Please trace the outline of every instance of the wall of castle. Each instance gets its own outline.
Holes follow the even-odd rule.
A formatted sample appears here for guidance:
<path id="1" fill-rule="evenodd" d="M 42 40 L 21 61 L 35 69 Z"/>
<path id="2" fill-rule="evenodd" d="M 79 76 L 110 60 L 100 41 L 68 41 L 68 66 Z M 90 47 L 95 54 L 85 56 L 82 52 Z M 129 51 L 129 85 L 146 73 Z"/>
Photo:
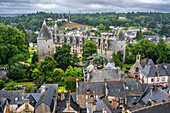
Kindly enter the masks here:
<path id="1" fill-rule="evenodd" d="M 38 46 L 37 47 L 38 61 L 44 60 L 45 55 L 49 55 L 53 57 L 54 56 L 54 52 L 53 39 L 49 39 L 47 40 L 37 40 L 37 44 Z"/>

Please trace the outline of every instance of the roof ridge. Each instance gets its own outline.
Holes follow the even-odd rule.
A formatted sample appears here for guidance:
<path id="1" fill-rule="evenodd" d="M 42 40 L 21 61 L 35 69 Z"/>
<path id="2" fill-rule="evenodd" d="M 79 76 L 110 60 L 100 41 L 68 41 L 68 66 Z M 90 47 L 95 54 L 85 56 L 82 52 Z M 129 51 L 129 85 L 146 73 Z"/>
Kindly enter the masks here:
<path id="1" fill-rule="evenodd" d="M 43 104 L 44 102 L 48 89 L 47 90 L 47 91 L 46 91 L 42 101 Z"/>
<path id="2" fill-rule="evenodd" d="M 144 109 L 151 108 L 151 107 L 163 104 L 170 103 L 170 101 L 166 102 L 164 102 L 156 104 L 150 106 L 144 107 L 130 112 L 134 112 L 139 111 Z"/>
<path id="3" fill-rule="evenodd" d="M 170 96 L 170 94 L 160 88 L 157 88 L 162 91 Z"/>

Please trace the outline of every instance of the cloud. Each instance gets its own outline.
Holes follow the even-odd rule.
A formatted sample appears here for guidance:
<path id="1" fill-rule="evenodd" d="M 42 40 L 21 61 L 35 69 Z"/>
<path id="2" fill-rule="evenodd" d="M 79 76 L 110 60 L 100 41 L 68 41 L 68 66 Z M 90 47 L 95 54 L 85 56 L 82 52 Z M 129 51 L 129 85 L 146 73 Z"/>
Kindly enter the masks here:
<path id="1" fill-rule="evenodd" d="M 61 13 L 68 13 L 69 9 L 72 13 L 77 13 L 81 9 L 83 13 L 105 12 L 125 12 L 134 11 L 151 12 L 149 11 L 156 12 L 169 12 L 170 14 L 170 0 L 0 0 L 0 14 L 17 14 L 30 13 L 40 11 L 50 12 Z"/>

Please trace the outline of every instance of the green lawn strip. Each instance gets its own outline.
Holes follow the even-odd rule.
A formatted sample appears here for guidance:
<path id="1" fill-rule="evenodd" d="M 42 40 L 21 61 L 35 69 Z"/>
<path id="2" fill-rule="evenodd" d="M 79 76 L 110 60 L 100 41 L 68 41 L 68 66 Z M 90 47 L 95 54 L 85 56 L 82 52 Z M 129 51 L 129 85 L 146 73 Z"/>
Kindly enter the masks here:
<path id="1" fill-rule="evenodd" d="M 29 47 L 29 50 L 36 50 L 38 48 L 36 47 Z"/>
<path id="2" fill-rule="evenodd" d="M 36 85 L 32 82 L 19 82 L 14 85 L 20 85 L 24 87 L 31 87 Z M 10 83 L 5 83 L 5 87 L 9 87 L 12 83 L 13 82 L 8 82 Z"/>
<path id="3" fill-rule="evenodd" d="M 122 70 L 125 71 L 126 69 L 126 67 L 130 67 L 134 64 L 125 64 L 124 66 L 123 64 Z"/>

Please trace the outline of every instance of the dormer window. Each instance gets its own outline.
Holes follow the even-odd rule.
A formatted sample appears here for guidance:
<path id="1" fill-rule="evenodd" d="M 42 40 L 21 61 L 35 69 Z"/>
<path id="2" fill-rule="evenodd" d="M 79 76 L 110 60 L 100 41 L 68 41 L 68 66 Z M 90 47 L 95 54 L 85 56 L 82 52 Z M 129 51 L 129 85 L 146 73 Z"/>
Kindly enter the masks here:
<path id="1" fill-rule="evenodd" d="M 126 86 L 126 90 L 128 90 L 128 86 Z"/>
<path id="2" fill-rule="evenodd" d="M 18 101 L 18 97 L 17 98 L 16 96 L 15 101 Z"/>

